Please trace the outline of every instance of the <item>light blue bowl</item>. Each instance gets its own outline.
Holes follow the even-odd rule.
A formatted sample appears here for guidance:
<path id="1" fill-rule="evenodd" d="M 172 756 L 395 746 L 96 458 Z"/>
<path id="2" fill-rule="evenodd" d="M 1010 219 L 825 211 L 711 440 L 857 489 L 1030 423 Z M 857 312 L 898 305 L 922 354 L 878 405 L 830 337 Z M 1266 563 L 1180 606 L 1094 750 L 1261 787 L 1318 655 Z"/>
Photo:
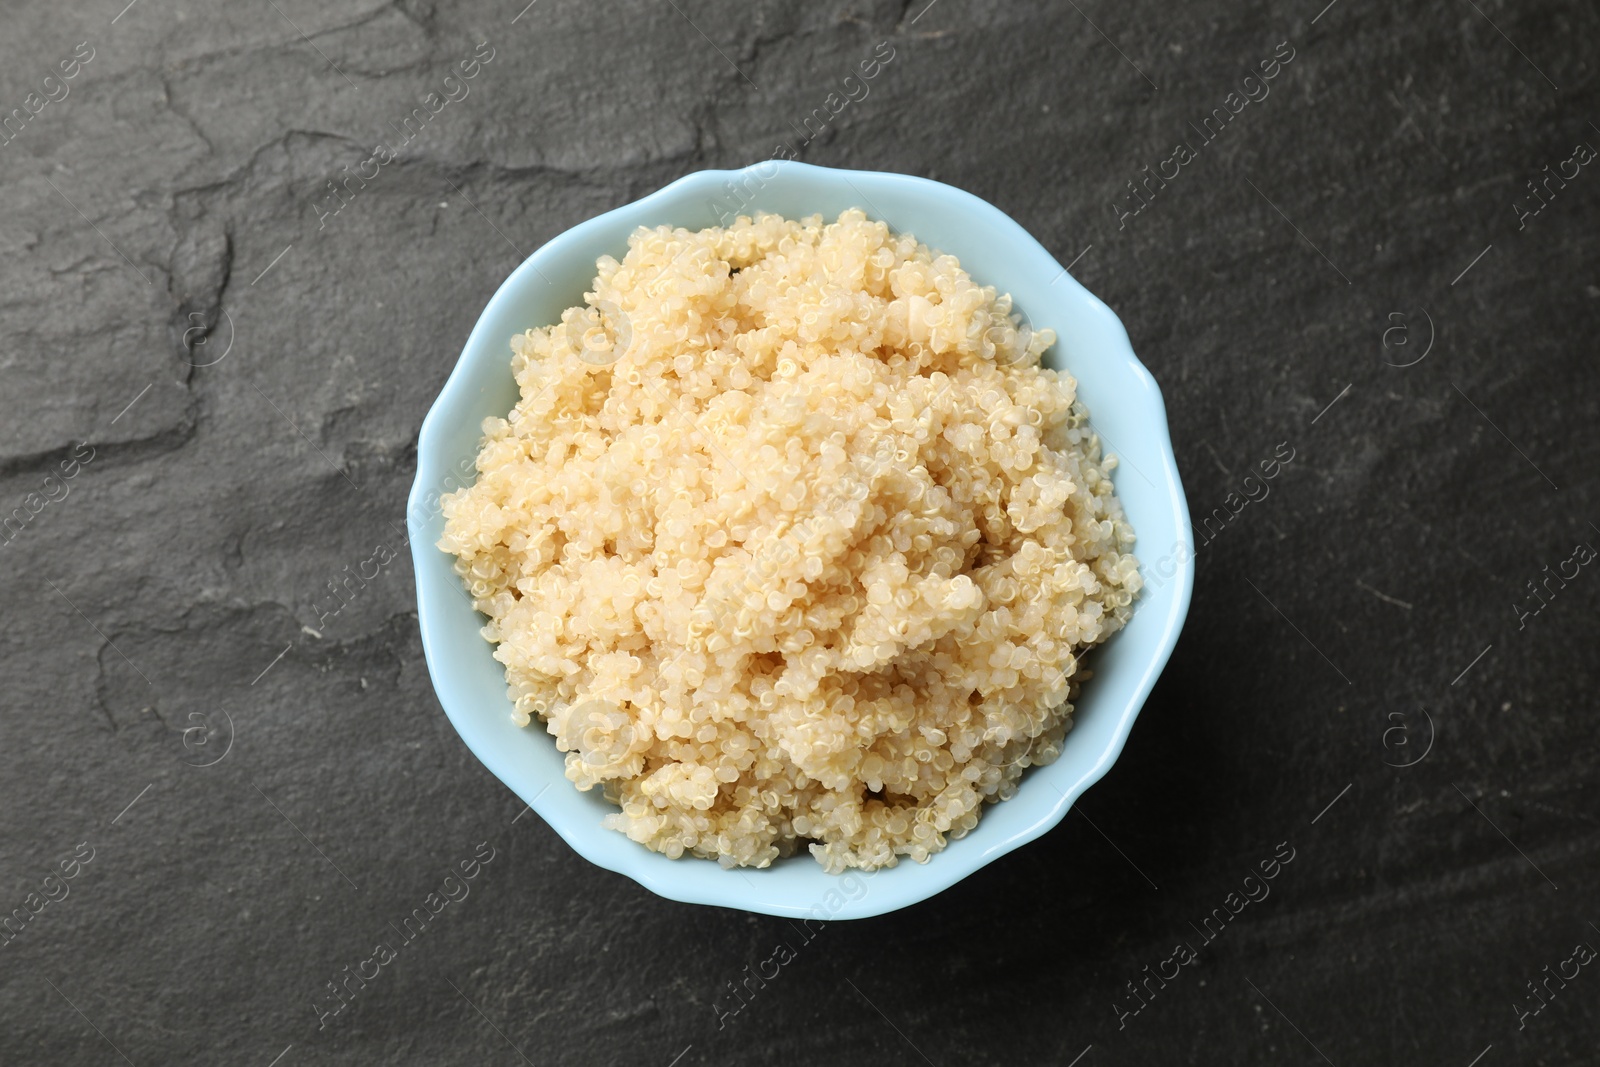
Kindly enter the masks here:
<path id="1" fill-rule="evenodd" d="M 1188 608 L 1193 583 L 1192 532 L 1157 384 L 1136 357 L 1118 316 L 1075 281 L 1041 245 L 1000 210 L 965 192 L 933 181 L 895 174 L 837 170 L 790 162 L 770 162 L 735 171 L 699 171 L 635 202 L 579 224 L 541 247 L 503 283 L 479 318 L 455 368 L 419 431 L 418 474 L 407 504 L 422 641 L 440 703 L 472 752 L 583 856 L 668 898 L 782 916 L 842 919 L 878 915 L 924 900 L 1058 824 L 1078 796 L 1110 768 L 1175 644 Z M 821 212 L 828 220 L 853 207 L 958 259 L 975 280 L 1010 293 L 1035 328 L 1052 328 L 1060 338 L 1045 360 L 1074 374 L 1093 426 L 1121 461 L 1113 479 L 1138 540 L 1135 550 L 1147 583 L 1130 623 L 1087 660 L 1095 676 L 1085 683 L 1063 754 L 1053 765 L 1029 769 L 1012 800 L 985 806 L 977 829 L 921 865 L 909 861 L 871 875 L 830 876 L 804 852 L 765 870 L 725 869 L 707 859 L 667 859 L 600 825 L 610 807 L 597 790 L 581 793 L 564 778 L 562 756 L 548 732 L 513 724 L 503 671 L 479 631 L 482 623 L 452 570 L 452 557 L 435 547 L 444 527 L 437 497 L 471 480 L 482 420 L 507 414 L 518 396 L 510 367 L 509 339 L 529 327 L 555 323 L 564 309 L 581 302 L 600 254 L 623 257 L 628 235 L 638 226 L 675 225 L 699 230 L 760 209 L 795 218 Z"/>

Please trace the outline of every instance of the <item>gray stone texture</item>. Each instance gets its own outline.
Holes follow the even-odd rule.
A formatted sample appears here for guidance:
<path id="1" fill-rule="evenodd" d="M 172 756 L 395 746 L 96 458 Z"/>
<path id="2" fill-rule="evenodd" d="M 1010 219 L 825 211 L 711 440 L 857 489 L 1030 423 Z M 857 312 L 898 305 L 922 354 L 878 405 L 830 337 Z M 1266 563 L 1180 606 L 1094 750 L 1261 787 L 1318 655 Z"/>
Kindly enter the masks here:
<path id="1" fill-rule="evenodd" d="M 1527 184 L 1600 142 L 1595 4 L 1490 0 L 1108 3 L 829 0 L 818 4 L 517 0 L 214 4 L 19 1 L 0 10 L 0 159 L 0 516 L 14 516 L 1 548 L 0 914 L 23 911 L 0 947 L 0 1063 L 11 1064 L 1060 1064 L 1594 1064 L 1600 1039 L 1600 968 L 1569 963 L 1579 942 L 1600 947 L 1595 704 L 1600 578 L 1592 564 L 1540 603 L 1527 587 L 1600 535 L 1595 338 L 1600 332 L 1600 166 L 1582 165 L 1539 212 Z M 1117 311 L 1164 391 L 1194 517 L 1212 516 L 1186 632 L 1114 770 L 1056 830 L 919 907 L 800 936 L 783 920 L 668 902 L 575 856 L 467 753 L 437 705 L 420 652 L 408 556 L 394 561 L 337 615 L 326 615 L 327 583 L 387 545 L 399 549 L 419 425 L 489 294 L 523 257 L 563 229 L 693 171 L 766 159 L 886 39 L 896 58 L 801 156 L 812 163 L 926 175 L 966 188 L 1009 212 Z M 424 934 L 319 1029 L 317 1002 L 483 841 L 494 856 Z M 326 186 L 370 156 L 483 43 L 494 57 L 336 216 Z M 1212 144 L 1192 129 L 1283 42 L 1295 56 Z M 1209 944 L 1196 928 L 1284 841 L 1295 859 Z M 786 938 L 798 956 L 734 1015 L 728 987 Z M 1136 215 L 1125 184 L 1161 167 L 1181 138 L 1199 147 Z M 1284 442 L 1296 453 L 1264 498 L 1240 507 L 1246 473 Z M 1139 1006 L 1129 990 L 1183 941 L 1200 956 Z M 59 80 L 82 41 L 93 57 Z"/>

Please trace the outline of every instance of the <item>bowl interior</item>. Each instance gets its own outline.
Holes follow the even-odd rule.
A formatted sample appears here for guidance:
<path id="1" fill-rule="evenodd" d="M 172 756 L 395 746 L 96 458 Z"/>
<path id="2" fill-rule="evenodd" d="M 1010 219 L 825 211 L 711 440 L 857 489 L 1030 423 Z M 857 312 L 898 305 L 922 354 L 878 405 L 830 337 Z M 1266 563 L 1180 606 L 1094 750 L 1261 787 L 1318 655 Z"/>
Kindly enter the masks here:
<path id="1" fill-rule="evenodd" d="M 1076 797 L 1105 772 L 1121 750 L 1132 722 L 1176 642 L 1192 589 L 1192 536 L 1158 387 L 1134 355 L 1118 317 L 1073 279 L 1043 247 L 998 209 L 964 192 L 922 178 L 771 162 L 736 171 L 700 171 L 632 204 L 580 224 L 537 251 L 500 287 L 474 328 L 457 365 L 422 427 L 408 514 L 425 651 L 440 702 L 471 750 L 582 855 L 669 898 L 780 915 L 836 919 L 876 915 L 924 899 L 1058 823 Z M 452 558 L 434 546 L 444 530 L 438 496 L 471 481 L 484 417 L 507 413 L 518 395 L 510 369 L 509 339 L 529 327 L 554 323 L 565 308 L 580 303 L 600 254 L 621 258 L 633 228 L 666 224 L 700 229 L 761 209 L 795 218 L 820 213 L 830 220 L 852 206 L 957 258 L 976 280 L 1008 293 L 1035 328 L 1053 328 L 1059 338 L 1045 362 L 1074 374 L 1093 426 L 1121 461 L 1112 478 L 1138 540 L 1134 548 L 1147 583 L 1130 623 L 1089 658 L 1095 676 L 1085 684 L 1062 756 L 1050 766 L 1028 770 L 1013 800 L 986 806 L 977 829 L 922 865 L 909 862 L 869 875 L 829 876 L 804 853 L 765 870 L 725 870 L 708 860 L 669 860 L 599 825 L 610 807 L 596 791 L 582 794 L 563 777 L 563 757 L 546 731 L 514 725 L 502 668 L 479 631 L 483 622 L 451 569 Z"/>

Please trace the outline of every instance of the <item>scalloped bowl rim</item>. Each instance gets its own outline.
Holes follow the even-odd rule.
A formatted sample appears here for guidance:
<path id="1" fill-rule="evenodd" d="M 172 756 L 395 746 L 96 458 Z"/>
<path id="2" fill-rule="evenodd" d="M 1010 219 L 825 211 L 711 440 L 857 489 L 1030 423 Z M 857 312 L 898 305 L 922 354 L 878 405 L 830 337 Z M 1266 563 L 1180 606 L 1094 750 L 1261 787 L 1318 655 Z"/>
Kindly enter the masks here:
<path id="1" fill-rule="evenodd" d="M 518 266 L 486 305 L 419 433 L 416 478 L 407 501 L 407 525 L 417 585 L 419 626 L 430 676 L 446 714 L 472 753 L 580 854 L 668 899 L 799 918 L 842 919 L 878 915 L 924 900 L 1057 825 L 1077 798 L 1108 771 L 1126 742 L 1134 720 L 1176 644 L 1191 598 L 1194 572 L 1192 531 L 1158 385 L 1135 355 L 1119 317 L 1083 287 L 1023 228 L 994 206 L 965 191 L 920 177 L 770 161 L 737 170 L 702 170 L 560 233 Z M 606 805 L 596 791 L 581 794 L 561 773 L 561 755 L 546 732 L 512 724 L 502 667 L 479 632 L 482 622 L 451 569 L 451 558 L 435 546 L 443 526 L 436 498 L 471 471 L 483 416 L 506 412 L 516 395 L 509 367 L 509 338 L 527 327 L 553 322 L 562 308 L 581 300 L 599 254 L 622 255 L 627 233 L 639 225 L 708 226 L 754 210 L 835 217 L 840 206 L 856 206 L 940 251 L 956 254 L 977 281 L 1017 295 L 1017 308 L 1059 335 L 1047 361 L 1072 371 L 1095 428 L 1115 422 L 1123 453 L 1102 433 L 1106 448 L 1120 457 L 1113 481 L 1138 538 L 1134 549 L 1147 583 L 1128 626 L 1091 654 L 1095 677 L 1084 685 L 1063 753 L 1053 764 L 1028 770 L 1014 798 L 986 806 L 977 828 L 921 865 L 911 862 L 870 874 L 827 875 L 803 852 L 763 870 L 731 869 L 690 857 L 672 861 L 599 824 Z M 1158 566 L 1154 553 L 1171 544 Z"/>

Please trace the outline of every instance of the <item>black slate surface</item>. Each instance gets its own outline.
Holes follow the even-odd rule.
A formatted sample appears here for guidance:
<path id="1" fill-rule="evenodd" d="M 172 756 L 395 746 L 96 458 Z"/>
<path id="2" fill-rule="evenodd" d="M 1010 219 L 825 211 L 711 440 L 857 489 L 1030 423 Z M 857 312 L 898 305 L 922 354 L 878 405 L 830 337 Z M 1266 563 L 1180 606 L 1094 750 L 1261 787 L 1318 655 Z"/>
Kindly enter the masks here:
<path id="1" fill-rule="evenodd" d="M 1600 149 L 1595 4 L 1490 0 L 976 4 L 967 0 L 742 4 L 539 1 L 209 4 L 25 1 L 0 10 L 1 181 L 0 446 L 0 649 L 0 910 L 0 1062 L 7 1064 L 1046 1064 L 1591 1064 L 1600 1060 L 1600 971 L 1577 945 L 1600 947 L 1594 709 L 1600 575 L 1574 548 L 1600 544 L 1594 338 L 1600 331 L 1600 166 L 1575 161 L 1575 145 Z M 925 904 L 880 919 L 827 925 L 734 1016 L 727 986 L 796 934 L 784 920 L 666 902 L 578 858 L 474 761 L 439 710 L 421 658 L 408 557 L 383 567 L 353 604 L 329 616 L 327 584 L 399 540 L 418 427 L 485 300 L 523 256 L 566 227 L 697 169 L 763 161 L 884 41 L 894 59 L 800 154 L 813 163 L 924 174 L 972 190 L 1017 218 L 1120 314 L 1165 394 L 1194 517 L 1212 515 L 1186 631 L 1118 764 L 1059 828 Z M 325 988 L 463 862 L 485 857 L 469 892 L 335 1016 Z M 493 55 L 337 215 L 325 184 L 359 166 L 463 60 Z M 1275 55 L 1278 76 L 1211 142 L 1195 127 Z M 1274 855 L 1294 858 L 1210 941 L 1199 926 Z M 1295 454 L 1264 498 L 1239 506 L 1247 471 L 1282 447 Z M 1176 167 L 1144 203 L 1125 184 Z M 1578 576 L 1529 592 L 1565 562 Z"/>

